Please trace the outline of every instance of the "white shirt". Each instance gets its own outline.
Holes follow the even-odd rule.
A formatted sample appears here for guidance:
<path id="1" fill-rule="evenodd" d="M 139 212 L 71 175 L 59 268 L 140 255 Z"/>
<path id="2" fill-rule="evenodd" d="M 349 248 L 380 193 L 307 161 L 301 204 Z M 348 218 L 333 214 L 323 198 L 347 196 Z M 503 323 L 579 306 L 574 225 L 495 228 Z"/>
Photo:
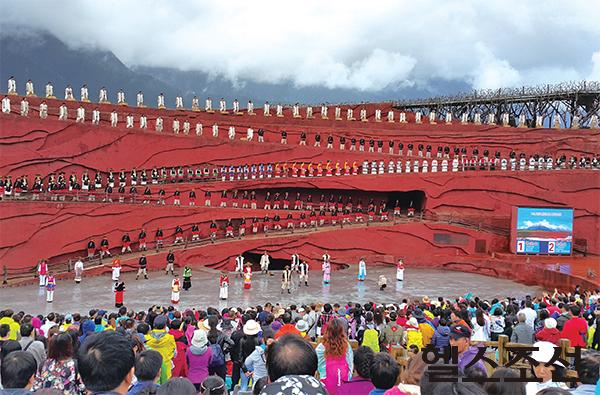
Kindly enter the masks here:
<path id="1" fill-rule="evenodd" d="M 252 128 L 248 128 L 247 131 L 247 139 L 251 139 L 253 136 L 254 130 Z"/>
<path id="2" fill-rule="evenodd" d="M 236 271 L 240 271 L 239 272 L 243 271 L 244 259 L 246 259 L 242 256 L 238 256 L 237 258 L 236 256 Z"/>
<path id="3" fill-rule="evenodd" d="M 74 270 L 82 270 L 84 269 L 84 265 L 83 261 L 79 260 L 77 260 L 74 265 Z"/>
<path id="4" fill-rule="evenodd" d="M 260 261 L 260 265 L 261 267 L 266 266 L 267 268 L 270 262 L 268 254 L 263 254 L 261 257 Z"/>
<path id="5" fill-rule="evenodd" d="M 80 92 L 81 98 L 81 100 L 87 100 L 88 98 L 88 88 L 86 87 L 82 87 Z"/>
<path id="6" fill-rule="evenodd" d="M 534 322 L 537 317 L 537 314 L 535 310 L 531 308 L 527 307 L 523 309 L 519 311 L 518 310 L 517 316 L 520 312 L 521 313 L 525 314 L 526 318 L 526 322 L 533 330 L 534 326 Z"/>
<path id="7" fill-rule="evenodd" d="M 7 97 L 6 97 L 2 99 L 2 112 L 7 113 L 11 112 L 10 111 L 10 99 Z"/>

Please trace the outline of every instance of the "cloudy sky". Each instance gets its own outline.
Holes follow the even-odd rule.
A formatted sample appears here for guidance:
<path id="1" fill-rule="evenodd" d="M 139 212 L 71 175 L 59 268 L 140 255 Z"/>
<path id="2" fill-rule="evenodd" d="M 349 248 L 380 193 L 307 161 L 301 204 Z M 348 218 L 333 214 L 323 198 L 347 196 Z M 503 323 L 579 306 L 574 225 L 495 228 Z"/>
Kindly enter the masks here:
<path id="1" fill-rule="evenodd" d="M 249 1 L 65 0 L 57 2 L 37 0 L 3 0 L 0 5 L 2 31 L 14 30 L 14 26 L 48 30 L 73 47 L 93 46 L 111 50 L 127 65 L 162 66 L 213 73 L 234 81 L 249 80 L 274 83 L 291 81 L 297 86 L 318 86 L 369 91 L 426 83 L 437 79 L 466 82 L 475 88 L 493 88 L 586 79 L 600 81 L 600 0 L 537 1 L 533 0 L 501 0 L 337 1 Z"/>

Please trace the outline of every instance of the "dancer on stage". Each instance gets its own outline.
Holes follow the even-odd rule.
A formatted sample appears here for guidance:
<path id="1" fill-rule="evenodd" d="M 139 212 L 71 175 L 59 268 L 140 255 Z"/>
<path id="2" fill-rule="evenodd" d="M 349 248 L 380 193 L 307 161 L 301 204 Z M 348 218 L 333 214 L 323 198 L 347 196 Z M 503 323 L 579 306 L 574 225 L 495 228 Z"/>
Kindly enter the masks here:
<path id="1" fill-rule="evenodd" d="M 147 259 L 144 253 L 139 259 L 139 264 L 138 271 L 136 275 L 136 280 L 138 280 L 141 273 L 142 274 L 143 274 L 145 279 L 148 279 L 147 270 Z"/>
<path id="2" fill-rule="evenodd" d="M 381 291 L 383 291 L 387 286 L 387 278 L 383 274 L 379 276 L 378 285 L 379 286 Z"/>
<path id="3" fill-rule="evenodd" d="M 120 277 L 121 266 L 120 259 L 116 258 L 112 260 L 112 280 L 115 284 L 115 287 Z"/>
<path id="4" fill-rule="evenodd" d="M 48 273 L 47 275 L 46 284 L 46 299 L 48 303 L 52 303 L 53 301 L 54 293 L 56 286 L 56 282 L 55 278 L 52 274 Z"/>
<path id="5" fill-rule="evenodd" d="M 298 253 L 296 251 L 291 257 L 291 269 L 293 272 L 298 271 L 300 263 L 300 257 Z"/>
<path id="6" fill-rule="evenodd" d="M 269 274 L 269 270 L 270 258 L 266 250 L 264 253 L 261 257 L 260 262 L 261 272 L 264 274 Z"/>
<path id="7" fill-rule="evenodd" d="M 88 259 L 89 260 L 91 260 L 93 257 L 96 251 L 96 246 L 94 241 L 92 240 L 90 240 L 87 245 Z"/>
<path id="8" fill-rule="evenodd" d="M 288 294 L 291 293 L 290 288 L 292 270 L 291 272 L 290 268 L 291 267 L 286 265 L 282 273 L 282 278 L 281 293 L 283 294 L 286 289 Z"/>
<path id="9" fill-rule="evenodd" d="M 364 281 L 366 277 L 367 272 L 366 269 L 366 263 L 364 257 L 361 257 L 358 264 L 358 280 L 360 281 Z"/>
<path id="10" fill-rule="evenodd" d="M 117 282 L 115 286 L 115 307 L 119 308 L 123 306 L 124 298 L 125 285 L 124 282 Z"/>
<path id="11" fill-rule="evenodd" d="M 219 295 L 220 300 L 227 300 L 228 298 L 229 279 L 228 274 L 226 271 L 222 271 L 219 282 L 220 286 L 220 290 Z"/>
<path id="12" fill-rule="evenodd" d="M 180 281 L 178 277 L 178 274 L 174 274 L 175 277 L 173 278 L 171 286 L 171 291 L 172 289 L 171 296 L 171 303 L 174 304 L 178 304 L 180 299 L 180 295 L 181 285 Z"/>
<path id="13" fill-rule="evenodd" d="M 174 268 L 175 256 L 172 249 L 171 249 L 167 255 L 166 258 L 167 264 L 165 270 L 165 275 L 167 275 L 169 271 L 170 271 L 173 276 L 174 274 Z"/>
<path id="14" fill-rule="evenodd" d="M 81 283 L 83 271 L 84 269 L 84 264 L 80 256 L 78 259 L 75 263 L 74 265 L 75 277 L 74 281 L 78 284 Z"/>
<path id="15" fill-rule="evenodd" d="M 397 281 L 403 281 L 404 275 L 404 264 L 402 259 L 399 259 L 397 265 L 396 277 Z"/>
<path id="16" fill-rule="evenodd" d="M 46 282 L 48 273 L 48 267 L 46 259 L 42 259 L 39 264 L 38 267 L 39 282 L 39 286 L 42 287 L 46 286 Z"/>
<path id="17" fill-rule="evenodd" d="M 191 279 L 192 275 L 192 271 L 190 267 L 186 265 L 183 270 L 183 275 L 182 273 L 183 281 L 183 287 L 184 291 L 188 291 L 191 287 L 192 286 Z"/>
<path id="18" fill-rule="evenodd" d="M 327 286 L 330 282 L 331 268 L 330 260 L 330 257 L 326 252 L 323 256 L 323 262 L 322 266 L 323 276 L 323 283 Z"/>
<path id="19" fill-rule="evenodd" d="M 305 286 L 308 286 L 308 277 L 309 267 L 306 261 L 301 261 L 299 265 L 298 264 L 299 280 L 299 285 L 304 281 Z"/>
<path id="20" fill-rule="evenodd" d="M 251 287 L 251 279 L 253 274 L 252 273 L 252 268 L 250 263 L 247 263 L 246 266 L 244 274 L 244 289 L 250 289 Z"/>
<path id="21" fill-rule="evenodd" d="M 240 274 L 238 275 L 241 277 L 245 276 L 244 275 L 244 258 L 242 254 L 241 253 L 236 257 L 235 261 L 236 265 L 235 272 Z"/>

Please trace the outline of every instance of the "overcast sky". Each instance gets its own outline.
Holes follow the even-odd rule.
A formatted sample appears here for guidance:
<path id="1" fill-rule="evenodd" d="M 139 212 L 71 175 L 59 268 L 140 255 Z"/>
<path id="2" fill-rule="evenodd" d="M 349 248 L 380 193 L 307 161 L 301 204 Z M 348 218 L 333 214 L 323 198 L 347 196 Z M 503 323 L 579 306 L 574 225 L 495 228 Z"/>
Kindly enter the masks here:
<path id="1" fill-rule="evenodd" d="M 254 1 L 64 0 L 60 1 L 26 0 L 2 0 L 0 7 L 2 32 L 14 30 L 7 23 L 50 31 L 71 46 L 94 46 L 111 50 L 127 65 L 161 66 L 203 71 L 221 75 L 231 80 L 250 80 L 275 83 L 292 80 L 297 86 L 319 86 L 373 91 L 405 85 L 426 84 L 433 79 L 465 81 L 475 88 L 493 88 L 586 79 L 600 81 L 600 0 L 556 1 L 513 0 L 317 1 Z"/>

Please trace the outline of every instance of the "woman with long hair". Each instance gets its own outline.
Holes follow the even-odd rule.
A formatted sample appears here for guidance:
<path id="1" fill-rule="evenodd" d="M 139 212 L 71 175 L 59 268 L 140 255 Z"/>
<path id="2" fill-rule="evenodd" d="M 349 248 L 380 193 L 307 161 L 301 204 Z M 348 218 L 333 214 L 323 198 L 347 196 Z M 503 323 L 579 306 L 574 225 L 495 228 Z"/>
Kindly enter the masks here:
<path id="1" fill-rule="evenodd" d="M 222 364 L 214 363 L 209 367 L 209 374 L 218 376 L 225 380 L 227 371 L 226 366 L 226 361 L 225 356 L 230 352 L 231 348 L 234 344 L 230 337 L 225 334 L 220 330 L 217 327 L 219 323 L 219 318 L 215 315 L 210 315 L 206 321 L 209 329 L 207 334 L 209 345 L 218 345 L 221 349 L 224 358 L 223 359 Z"/>
<path id="2" fill-rule="evenodd" d="M 483 309 L 479 308 L 475 311 L 475 316 L 471 320 L 473 330 L 471 340 L 480 341 L 490 341 L 490 328 L 489 317 L 484 313 Z"/>
<path id="3" fill-rule="evenodd" d="M 321 380 L 327 389 L 329 394 L 335 395 L 338 389 L 344 381 L 350 381 L 353 368 L 353 352 L 342 322 L 339 318 L 334 318 L 329 321 L 320 344 L 315 349 L 318 359 L 318 369 Z"/>
<path id="4" fill-rule="evenodd" d="M 74 351 L 76 348 L 74 344 L 73 337 L 67 332 L 54 335 L 49 341 L 48 356 L 39 372 L 36 376 L 33 388 L 34 391 L 45 388 L 55 388 L 67 395 L 81 395 L 85 393 L 85 388 L 77 372 L 76 363 L 74 357 Z"/>

